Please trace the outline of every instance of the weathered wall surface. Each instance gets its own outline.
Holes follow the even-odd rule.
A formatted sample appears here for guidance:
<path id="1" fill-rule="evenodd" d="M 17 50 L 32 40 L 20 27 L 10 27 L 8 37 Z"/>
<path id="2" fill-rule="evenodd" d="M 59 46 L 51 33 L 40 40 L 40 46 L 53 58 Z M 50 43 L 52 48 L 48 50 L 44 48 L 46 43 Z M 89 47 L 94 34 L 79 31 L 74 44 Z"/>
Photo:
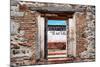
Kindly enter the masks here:
<path id="1" fill-rule="evenodd" d="M 81 9 L 85 11 L 83 12 L 76 12 L 72 15 L 74 15 L 74 21 L 72 22 L 75 22 L 76 26 L 75 26 L 76 28 L 74 32 L 75 35 L 76 33 L 76 39 L 75 37 L 73 38 L 77 40 L 76 41 L 74 44 L 76 43 L 76 57 L 85 58 L 90 58 L 94 59 L 95 57 L 95 10 L 94 12 L 95 8 L 96 7 L 88 6 L 75 5 L 65 4 L 55 4 L 49 3 L 51 4 L 45 3 L 39 3 L 35 2 L 37 3 L 31 2 L 20 2 L 20 5 L 17 1 L 12 3 L 11 4 L 11 64 L 14 65 L 25 65 L 36 64 L 36 58 L 40 58 L 40 53 L 39 53 L 40 48 L 44 50 L 44 49 L 40 46 L 41 42 L 43 47 L 44 42 L 42 42 L 42 39 L 40 39 L 43 32 L 42 33 L 38 33 L 42 31 L 39 31 L 41 27 L 43 26 L 39 27 L 39 22 L 41 22 L 41 21 L 38 19 L 42 17 L 40 17 L 40 13 L 36 12 L 37 11 L 32 11 L 30 8 L 32 7 L 33 10 L 33 6 L 35 10 L 38 7 L 45 7 L 49 6 L 49 8 L 53 10 L 56 8 L 54 7 L 59 7 L 60 5 L 61 9 L 61 10 L 65 10 L 65 9 L 69 10 L 69 8 L 74 9 L 80 10 Z M 72 40 L 69 40 L 71 44 L 72 44 Z M 44 22 L 42 20 L 43 24 Z M 64 7 L 63 9 L 61 8 Z M 40 36 L 37 35 L 39 34 Z M 45 9 L 47 9 L 46 7 Z M 59 9 L 58 11 L 60 11 Z M 73 34 L 73 31 L 72 32 Z"/>
<path id="2" fill-rule="evenodd" d="M 77 38 L 76 36 L 77 41 L 76 45 L 77 44 L 76 48 L 78 49 L 76 49 L 77 55 L 78 56 L 81 58 L 89 58 L 87 59 L 92 58 L 92 59 L 95 58 L 95 7 L 87 6 L 89 7 L 85 7 L 85 11 L 83 12 L 77 12 L 75 13 L 76 19 L 76 30 Z"/>
<path id="3" fill-rule="evenodd" d="M 36 12 L 33 12 L 27 9 L 27 6 L 23 5 L 24 6 L 21 6 L 17 4 L 15 5 L 11 5 L 11 65 L 17 65 L 15 64 L 20 65 L 26 65 L 35 64 L 35 47 L 37 44 L 37 28 L 38 30 L 37 23 L 37 16 L 38 16 Z"/>

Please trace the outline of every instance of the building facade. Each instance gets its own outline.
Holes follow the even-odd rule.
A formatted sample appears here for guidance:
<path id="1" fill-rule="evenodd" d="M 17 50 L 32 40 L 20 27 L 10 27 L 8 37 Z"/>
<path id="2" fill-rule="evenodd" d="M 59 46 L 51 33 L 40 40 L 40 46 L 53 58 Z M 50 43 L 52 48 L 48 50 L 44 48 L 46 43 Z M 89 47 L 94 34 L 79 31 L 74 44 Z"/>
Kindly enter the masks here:
<path id="1" fill-rule="evenodd" d="M 95 61 L 95 6 L 91 5 L 83 5 L 71 4 L 53 3 L 32 2 L 28 1 L 21 1 L 11 0 L 11 39 L 11 65 L 25 65 L 44 64 L 59 63 L 76 62 L 91 61 Z M 52 46 L 48 45 L 52 43 L 49 43 L 48 40 L 48 33 L 47 35 L 48 30 L 59 30 L 61 34 L 61 30 L 67 32 L 62 34 L 66 36 L 66 41 L 55 43 L 53 43 L 53 47 L 55 49 L 64 49 L 64 50 L 52 52 L 48 52 L 51 51 L 48 49 L 52 47 Z M 64 26 L 62 25 L 57 27 L 57 24 L 56 27 L 47 25 L 48 20 L 66 20 L 66 26 Z M 59 62 L 56 62 L 57 61 Z"/>

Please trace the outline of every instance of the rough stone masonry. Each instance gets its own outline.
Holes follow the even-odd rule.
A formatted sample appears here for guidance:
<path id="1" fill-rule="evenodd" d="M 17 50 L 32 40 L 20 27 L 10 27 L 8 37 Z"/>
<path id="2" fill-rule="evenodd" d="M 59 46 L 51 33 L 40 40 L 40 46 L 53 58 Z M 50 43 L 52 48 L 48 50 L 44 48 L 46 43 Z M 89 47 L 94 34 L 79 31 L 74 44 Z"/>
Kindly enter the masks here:
<path id="1" fill-rule="evenodd" d="M 48 9 L 47 6 L 51 9 L 53 10 L 53 8 L 64 7 L 57 11 L 66 10 L 64 9 L 68 10 L 70 8 L 74 10 L 80 10 L 80 12 L 75 12 L 73 15 L 75 19 L 76 25 L 76 55 L 78 55 L 74 58 L 77 58 L 84 59 L 80 61 L 94 61 L 95 59 L 95 6 L 87 5 L 74 5 L 70 4 L 52 3 L 45 3 L 31 2 L 27 2 L 11 0 L 11 31 L 11 65 L 29 65 L 36 64 L 36 58 L 40 58 L 41 53 L 35 50 L 38 49 L 39 51 L 40 47 L 39 45 L 38 47 L 39 42 L 38 44 L 38 16 L 42 15 L 37 11 L 36 12 L 36 8 L 41 9 L 41 7 L 45 7 L 45 9 Z M 68 41 L 72 42 L 72 40 L 70 40 Z M 34 11 L 32 10 L 33 8 L 34 10 Z M 43 8 L 42 10 L 44 10 Z"/>

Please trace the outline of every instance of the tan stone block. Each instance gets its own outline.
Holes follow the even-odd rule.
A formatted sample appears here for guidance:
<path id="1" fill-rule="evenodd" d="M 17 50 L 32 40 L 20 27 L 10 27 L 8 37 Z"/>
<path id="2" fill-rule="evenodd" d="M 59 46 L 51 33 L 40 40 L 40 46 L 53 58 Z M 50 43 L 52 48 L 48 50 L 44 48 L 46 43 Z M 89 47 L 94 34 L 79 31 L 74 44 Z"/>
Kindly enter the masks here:
<path id="1" fill-rule="evenodd" d="M 33 30 L 31 29 L 35 27 L 33 27 L 25 26 L 27 27 L 23 26 L 22 26 L 21 25 L 20 30 Z"/>
<path id="2" fill-rule="evenodd" d="M 33 28 L 37 26 L 33 23 L 21 23 L 20 26 L 23 27 L 32 27 Z"/>

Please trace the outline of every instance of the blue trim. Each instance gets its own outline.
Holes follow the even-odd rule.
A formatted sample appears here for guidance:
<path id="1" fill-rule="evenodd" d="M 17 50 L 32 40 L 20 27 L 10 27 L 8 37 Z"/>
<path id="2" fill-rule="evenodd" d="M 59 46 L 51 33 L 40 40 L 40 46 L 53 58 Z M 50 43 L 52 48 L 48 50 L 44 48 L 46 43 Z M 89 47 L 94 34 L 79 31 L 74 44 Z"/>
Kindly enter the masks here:
<path id="1" fill-rule="evenodd" d="M 48 25 L 66 25 L 66 21 L 64 20 L 48 20 Z"/>

